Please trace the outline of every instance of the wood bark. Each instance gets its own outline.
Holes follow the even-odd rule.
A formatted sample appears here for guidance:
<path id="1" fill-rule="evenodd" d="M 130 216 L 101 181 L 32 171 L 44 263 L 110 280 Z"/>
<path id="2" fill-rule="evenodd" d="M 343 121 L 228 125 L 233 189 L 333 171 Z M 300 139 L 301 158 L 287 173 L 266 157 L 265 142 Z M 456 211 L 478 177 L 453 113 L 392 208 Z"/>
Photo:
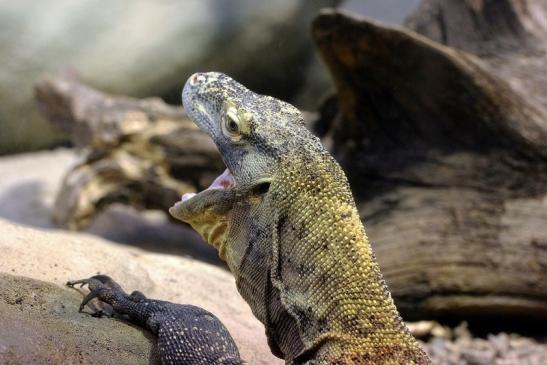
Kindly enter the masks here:
<path id="1" fill-rule="evenodd" d="M 523 96 L 545 113 L 547 108 L 547 1 L 541 0 L 425 0 L 411 17 L 406 22 L 407 27 L 437 42 L 472 54 L 480 58 L 493 74 L 508 82 L 512 89 Z"/>
<path id="2" fill-rule="evenodd" d="M 364 18 L 356 18 L 332 11 L 325 11 L 314 21 L 313 32 L 316 43 L 336 82 L 338 96 L 325 105 L 318 130 L 348 174 L 361 214 L 384 274 L 399 308 L 406 319 L 439 317 L 500 316 L 517 315 L 547 318 L 547 161 L 547 140 L 546 115 L 538 98 L 529 97 L 513 86 L 511 81 L 501 77 L 507 71 L 494 69 L 494 65 L 462 50 L 445 46 L 406 29 L 386 27 Z M 494 60 L 496 45 L 490 44 L 490 60 Z M 467 30 L 459 28 L 460 35 L 464 36 Z"/>
<path id="3" fill-rule="evenodd" d="M 53 221 L 68 229 L 81 229 L 89 225 L 95 216 L 107 206 L 116 202 L 129 204 L 138 209 L 159 209 L 166 212 L 185 193 L 203 190 L 224 170 L 225 166 L 213 141 L 192 122 L 181 107 L 168 105 L 158 98 L 138 99 L 106 94 L 81 83 L 74 77 L 65 75 L 45 78 L 35 86 L 35 95 L 39 108 L 52 124 L 69 135 L 74 146 L 80 149 L 82 157 L 80 162 L 69 171 L 63 182 L 54 204 Z M 315 118 L 315 113 L 303 113 L 308 124 Z"/>
<path id="4" fill-rule="evenodd" d="M 39 107 L 51 122 L 70 136 L 74 145 L 81 150 L 82 160 L 69 171 L 63 182 L 54 206 L 53 218 L 56 223 L 69 229 L 79 229 L 87 226 L 101 209 L 115 202 L 130 204 L 139 209 L 160 209 L 165 211 L 184 194 L 205 188 L 224 166 L 213 142 L 190 121 L 181 107 L 169 106 L 159 99 L 136 99 L 112 96 L 83 85 L 74 78 L 64 76 L 46 78 L 36 85 L 35 92 Z"/>

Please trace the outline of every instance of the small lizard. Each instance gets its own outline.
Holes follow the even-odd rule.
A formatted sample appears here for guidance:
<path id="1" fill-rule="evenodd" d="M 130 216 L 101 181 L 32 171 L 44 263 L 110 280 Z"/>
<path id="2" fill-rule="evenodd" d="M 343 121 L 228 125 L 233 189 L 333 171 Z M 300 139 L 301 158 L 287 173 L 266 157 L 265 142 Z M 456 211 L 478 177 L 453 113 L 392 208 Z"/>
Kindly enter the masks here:
<path id="1" fill-rule="evenodd" d="M 254 93 L 223 73 L 195 73 L 185 84 L 182 96 L 185 109 L 196 124 L 214 140 L 228 169 L 207 189 L 197 194 L 187 194 L 169 211 L 173 216 L 192 225 L 208 242 L 218 249 L 220 257 L 225 260 L 236 279 L 238 289 L 258 319 L 264 324 L 271 351 L 289 364 L 430 364 L 430 360 L 406 327 L 398 313 L 381 274 L 359 216 L 344 172 L 315 136 L 306 129 L 302 115 L 296 107 L 275 98 Z"/>
<path id="2" fill-rule="evenodd" d="M 192 225 L 209 243 L 216 247 L 234 275 L 238 289 L 256 316 L 265 326 L 270 350 L 289 364 L 375 364 L 431 364 L 430 360 L 404 324 L 398 313 L 378 267 L 361 222 L 345 175 L 340 167 L 316 138 L 305 127 L 302 115 L 295 107 L 272 97 L 256 94 L 225 75 L 213 72 L 193 74 L 183 89 L 183 102 L 186 110 L 195 123 L 214 140 L 228 169 L 207 189 L 199 193 L 186 194 L 169 210 L 173 216 Z M 83 301 L 82 308 L 92 296 L 113 305 L 114 310 L 128 315 L 142 325 L 160 333 L 159 349 L 168 364 L 187 364 L 220 363 L 198 356 L 184 362 L 179 356 L 195 356 L 191 345 L 176 346 L 175 341 L 186 343 L 188 339 L 175 333 L 162 334 L 161 328 L 172 328 L 194 320 L 200 309 L 174 310 L 180 305 L 146 299 L 140 294 L 127 296 L 111 279 L 93 278 L 68 284 L 88 283 L 92 291 Z M 216 320 L 207 324 L 223 330 L 220 338 L 203 337 L 198 349 L 206 348 L 216 341 L 225 341 L 231 352 L 228 357 L 240 362 L 233 340 L 217 318 L 206 312 Z M 155 314 L 158 308 L 167 308 L 169 315 Z"/>

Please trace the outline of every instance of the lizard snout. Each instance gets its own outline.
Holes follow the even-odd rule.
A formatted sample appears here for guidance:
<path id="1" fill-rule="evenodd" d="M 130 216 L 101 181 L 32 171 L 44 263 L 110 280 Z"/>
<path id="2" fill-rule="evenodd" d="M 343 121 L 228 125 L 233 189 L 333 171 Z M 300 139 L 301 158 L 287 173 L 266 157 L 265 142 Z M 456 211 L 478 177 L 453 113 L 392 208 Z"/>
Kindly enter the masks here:
<path id="1" fill-rule="evenodd" d="M 197 86 L 205 82 L 207 78 L 206 77 L 206 76 L 201 73 L 194 73 L 188 80 L 190 85 L 193 86 Z"/>

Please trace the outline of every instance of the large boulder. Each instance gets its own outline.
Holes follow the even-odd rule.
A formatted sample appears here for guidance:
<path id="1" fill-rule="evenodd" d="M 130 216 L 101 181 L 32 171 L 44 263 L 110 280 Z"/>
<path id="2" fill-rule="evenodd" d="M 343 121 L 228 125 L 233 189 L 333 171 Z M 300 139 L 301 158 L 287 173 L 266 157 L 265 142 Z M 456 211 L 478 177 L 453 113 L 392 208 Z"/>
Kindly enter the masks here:
<path id="1" fill-rule="evenodd" d="M 153 340 L 149 334 L 119 321 L 107 318 L 97 319 L 76 312 L 81 298 L 74 290 L 62 289 L 63 284 L 69 279 L 80 279 L 99 273 L 111 274 L 127 291 L 140 290 L 148 296 L 178 303 L 190 303 L 205 308 L 218 316 L 230 331 L 239 347 L 243 358 L 253 364 L 282 364 L 269 351 L 263 326 L 253 316 L 248 306 L 238 294 L 233 278 L 227 270 L 188 258 L 152 253 L 118 244 L 84 234 L 43 231 L 16 225 L 0 220 L 0 251 L 2 255 L 0 262 L 0 363 L 59 363 L 76 362 L 104 364 L 146 364 L 150 357 Z"/>
<path id="2" fill-rule="evenodd" d="M 106 3 L 96 0 L 74 2 L 65 0 L 43 2 L 23 1 L 0 1 L 0 61 L 2 68 L 0 75 L 0 127 L 0 153 L 24 150 L 48 145 L 58 137 L 39 116 L 32 104 L 32 85 L 43 72 L 73 69 L 86 81 L 105 90 L 136 96 L 159 95 L 178 102 L 180 89 L 184 80 L 195 71 L 213 69 L 231 74 L 248 85 L 275 95 L 289 97 L 297 91 L 313 52 L 308 32 L 310 21 L 320 7 L 334 4 L 334 0 L 306 2 L 282 1 L 260 2 L 248 0 L 232 1 L 195 0 L 180 2 L 165 0 L 151 2 L 115 0 Z"/>

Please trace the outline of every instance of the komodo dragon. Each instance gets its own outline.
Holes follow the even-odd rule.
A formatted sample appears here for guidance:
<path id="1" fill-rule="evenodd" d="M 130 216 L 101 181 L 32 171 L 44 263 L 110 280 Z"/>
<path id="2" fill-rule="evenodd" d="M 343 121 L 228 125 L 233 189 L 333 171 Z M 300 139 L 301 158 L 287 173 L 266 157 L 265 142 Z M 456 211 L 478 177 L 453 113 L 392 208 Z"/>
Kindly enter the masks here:
<path id="1" fill-rule="evenodd" d="M 187 194 L 169 211 L 173 216 L 188 223 L 216 248 L 235 276 L 238 290 L 250 306 L 254 314 L 265 326 L 270 348 L 275 355 L 284 359 L 289 364 L 430 364 L 430 360 L 405 326 L 396 309 L 369 244 L 344 173 L 317 138 L 306 129 L 300 112 L 295 107 L 272 97 L 259 95 L 249 90 L 226 75 L 212 72 L 193 74 L 185 85 L 182 96 L 186 111 L 198 126 L 214 140 L 228 169 L 207 189 L 197 194 Z M 123 292 L 118 286 L 95 283 L 95 289 L 85 300 L 95 296 L 116 306 Z M 200 364 L 204 362 L 185 362 L 173 344 L 186 338 L 169 338 L 169 342 L 160 338 L 160 351 L 170 356 L 168 363 Z M 124 313 L 139 313 L 148 302 L 143 299 L 129 308 L 121 306 Z M 174 316 L 162 316 L 163 321 L 178 321 Z M 203 337 L 205 349 L 214 339 Z M 190 316 L 196 313 L 180 311 L 182 316 Z M 172 327 L 169 322 L 154 325 Z M 145 317 L 140 324 L 148 324 Z M 187 345 L 184 351 L 193 351 Z"/>

